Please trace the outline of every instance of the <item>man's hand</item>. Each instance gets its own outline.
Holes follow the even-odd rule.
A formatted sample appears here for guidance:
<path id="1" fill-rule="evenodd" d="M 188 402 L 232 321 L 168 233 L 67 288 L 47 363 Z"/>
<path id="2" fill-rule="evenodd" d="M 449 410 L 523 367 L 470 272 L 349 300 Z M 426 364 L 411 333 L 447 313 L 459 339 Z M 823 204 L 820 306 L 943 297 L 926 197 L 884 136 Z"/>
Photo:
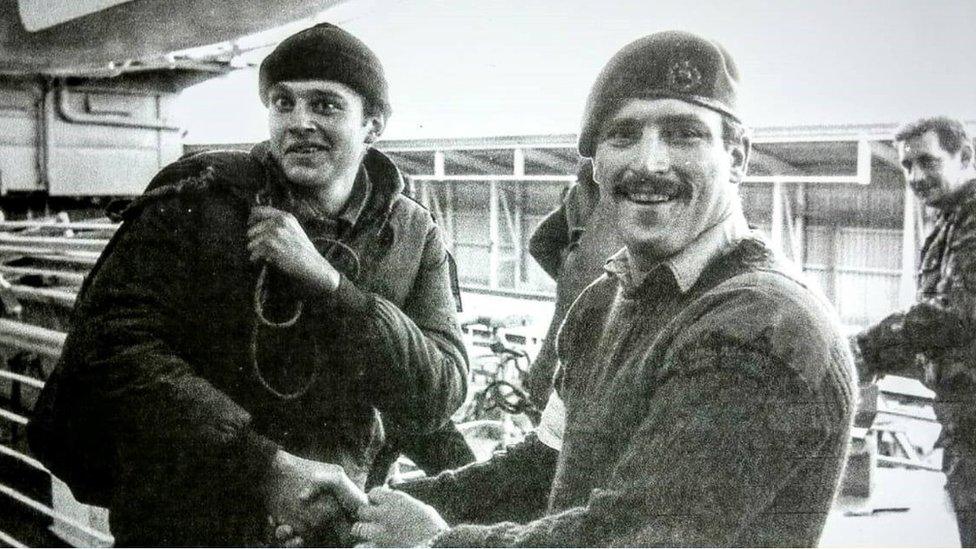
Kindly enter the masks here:
<path id="1" fill-rule="evenodd" d="M 933 303 L 925 302 L 920 302 L 910 308 L 905 316 L 903 324 L 906 337 L 918 351 L 925 351 L 966 346 L 971 343 L 972 339 L 961 319 L 948 310 Z"/>
<path id="2" fill-rule="evenodd" d="M 369 492 L 370 505 L 360 507 L 358 515 L 359 521 L 352 526 L 352 535 L 363 540 L 356 547 L 410 547 L 423 545 L 440 532 L 448 529 L 448 525 L 434 508 L 402 492 L 378 486 Z"/>
<path id="3" fill-rule="evenodd" d="M 289 534 L 308 540 L 318 538 L 325 529 L 334 529 L 344 521 L 346 514 L 351 515 L 362 506 L 368 504 L 367 496 L 353 482 L 338 465 L 304 459 L 280 450 L 275 457 L 265 482 L 264 490 L 268 512 L 274 524 L 290 527 Z M 280 532 L 276 531 L 274 536 L 282 540 Z"/>
<path id="4" fill-rule="evenodd" d="M 317 250 L 293 215 L 269 206 L 253 206 L 248 220 L 247 247 L 252 262 L 264 261 L 297 280 L 305 288 L 312 293 L 333 291 L 338 287 L 340 278 L 339 272 Z"/>
<path id="5" fill-rule="evenodd" d="M 911 347 L 911 343 L 906 337 L 904 331 L 905 314 L 898 312 L 890 315 L 876 325 L 871 327 L 855 336 L 853 348 L 861 381 L 871 380 L 874 376 L 888 373 L 895 373 L 914 367 L 914 358 L 916 351 Z"/>

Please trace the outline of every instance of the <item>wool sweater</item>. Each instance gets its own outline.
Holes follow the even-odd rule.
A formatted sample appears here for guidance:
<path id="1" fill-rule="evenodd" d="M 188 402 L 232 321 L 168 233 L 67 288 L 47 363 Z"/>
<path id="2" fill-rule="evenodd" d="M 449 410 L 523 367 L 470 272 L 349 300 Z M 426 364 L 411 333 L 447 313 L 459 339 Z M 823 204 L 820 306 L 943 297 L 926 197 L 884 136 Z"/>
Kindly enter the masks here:
<path id="1" fill-rule="evenodd" d="M 516 499 L 511 522 L 484 523 L 475 511 L 486 506 L 463 505 L 465 523 L 459 524 L 431 540 L 437 546 L 816 546 L 838 485 L 847 453 L 856 395 L 852 358 L 835 316 L 820 296 L 803 285 L 761 240 L 727 230 L 739 221 L 732 220 L 704 234 L 683 254 L 647 273 L 635 272 L 625 252 L 610 260 L 607 273 L 584 292 L 568 314 L 559 339 L 560 371 L 557 396 L 545 414 L 538 437 L 559 450 L 558 460 L 544 456 L 536 440 L 516 448 L 508 455 L 406 488 L 433 505 L 502 493 L 505 488 L 486 488 L 486 480 L 507 485 Z M 526 520 L 532 509 L 526 490 L 554 471 L 554 476 L 541 518 Z M 554 417 L 564 417 L 564 430 L 552 425 Z M 539 463 L 533 480 L 529 460 Z"/>

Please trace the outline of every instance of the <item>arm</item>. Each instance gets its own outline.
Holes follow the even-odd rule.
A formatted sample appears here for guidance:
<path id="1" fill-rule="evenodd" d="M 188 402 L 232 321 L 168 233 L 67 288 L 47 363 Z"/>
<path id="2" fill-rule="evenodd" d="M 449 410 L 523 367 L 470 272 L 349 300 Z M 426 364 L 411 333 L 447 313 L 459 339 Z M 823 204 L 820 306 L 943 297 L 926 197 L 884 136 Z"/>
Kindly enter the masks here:
<path id="1" fill-rule="evenodd" d="M 529 253 L 550 277 L 555 280 L 557 279 L 561 268 L 564 251 L 569 244 L 570 230 L 566 215 L 566 199 L 564 199 L 556 210 L 550 211 L 535 229 L 529 239 Z M 575 192 L 575 185 L 568 191 L 568 195 Z"/>
<path id="2" fill-rule="evenodd" d="M 449 257 L 437 227 L 431 223 L 427 227 L 420 264 L 402 309 L 379 295 L 360 289 L 319 253 L 293 215 L 269 206 L 257 206 L 251 209 L 248 232 L 248 248 L 252 262 L 265 261 L 292 277 L 306 298 L 306 310 L 319 324 L 330 327 L 322 336 L 337 344 L 347 363 L 359 365 L 355 386 L 363 399 L 381 411 L 388 425 L 403 433 L 427 433 L 440 428 L 464 400 L 466 385 L 467 363 L 451 290 Z M 401 246 L 415 245 L 409 240 Z"/>
<path id="3" fill-rule="evenodd" d="M 824 451 L 828 438 L 841 436 L 842 422 L 830 422 L 821 398 L 792 369 L 748 348 L 725 345 L 717 355 L 689 354 L 689 360 L 663 385 L 605 486 L 592 491 L 586 504 L 525 524 L 503 523 L 490 526 L 459 526 L 436 537 L 433 544 L 445 546 L 641 546 L 662 545 L 721 546 L 736 545 L 741 527 L 766 510 L 784 484 L 800 470 L 818 460 L 840 461 L 841 457 Z M 833 478 L 824 480 L 832 494 Z M 800 512 L 826 512 L 800 508 Z"/>
<path id="4" fill-rule="evenodd" d="M 173 494 L 201 479 L 220 478 L 227 480 L 260 478 L 268 468 L 278 446 L 250 430 L 250 414 L 196 372 L 178 351 L 185 323 L 181 321 L 181 310 L 190 305 L 185 292 L 199 282 L 190 281 L 194 219 L 180 198 L 170 197 L 148 204 L 138 218 L 126 223 L 114 240 L 110 252 L 92 277 L 80 300 L 62 358 L 63 373 L 53 412 L 54 433 L 67 438 L 52 458 L 68 471 L 84 476 L 85 463 L 70 463 L 75 451 L 107 461 L 113 479 L 112 496 L 120 494 L 145 495 Z"/>
<path id="5" fill-rule="evenodd" d="M 556 467 L 558 452 L 539 441 L 534 435 L 530 435 L 526 440 L 494 455 L 488 462 L 474 463 L 454 471 L 446 471 L 434 477 L 418 479 L 393 486 L 397 490 L 403 491 L 437 509 L 450 524 L 471 523 L 488 524 L 503 520 L 527 521 L 540 516 L 545 509 Z"/>
<path id="6" fill-rule="evenodd" d="M 332 297 L 332 306 L 349 319 L 341 328 L 345 346 L 364 367 L 362 386 L 366 391 L 366 398 L 382 412 L 384 419 L 402 434 L 431 432 L 443 426 L 464 400 L 466 388 L 467 362 L 450 282 L 450 273 L 447 252 L 438 228 L 433 225 L 426 236 L 421 264 L 413 285 L 401 309 L 381 296 L 360 290 L 344 276 Z"/>

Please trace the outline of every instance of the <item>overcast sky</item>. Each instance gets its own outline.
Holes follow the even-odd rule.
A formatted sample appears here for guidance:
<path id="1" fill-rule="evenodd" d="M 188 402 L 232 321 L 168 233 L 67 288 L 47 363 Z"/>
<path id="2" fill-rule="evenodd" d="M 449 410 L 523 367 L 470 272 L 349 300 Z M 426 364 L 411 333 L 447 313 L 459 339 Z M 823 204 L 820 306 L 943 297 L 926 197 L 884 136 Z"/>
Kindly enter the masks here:
<path id="1" fill-rule="evenodd" d="M 386 132 L 387 139 L 576 133 L 587 90 L 603 64 L 623 45 L 647 33 L 669 29 L 689 30 L 720 41 L 732 54 L 742 71 L 743 113 L 753 126 L 891 123 L 937 112 L 976 121 L 976 0 L 856 0 L 819 2 L 808 0 L 349 0 L 319 17 L 340 24 L 366 42 L 380 56 L 389 77 L 394 114 Z M 245 70 L 186 90 L 179 108 L 189 143 L 249 142 L 266 137 L 266 112 L 256 97 L 256 70 Z M 244 46 L 269 43 L 308 23 L 242 40 Z M 257 63 L 271 50 L 264 47 L 244 56 Z"/>

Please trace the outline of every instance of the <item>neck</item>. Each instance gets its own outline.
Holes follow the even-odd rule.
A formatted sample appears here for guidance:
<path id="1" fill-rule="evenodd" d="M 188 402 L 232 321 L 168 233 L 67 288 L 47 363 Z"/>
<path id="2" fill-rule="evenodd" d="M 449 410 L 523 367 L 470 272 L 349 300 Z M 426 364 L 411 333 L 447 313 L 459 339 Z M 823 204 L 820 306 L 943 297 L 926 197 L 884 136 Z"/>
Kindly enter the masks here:
<path id="1" fill-rule="evenodd" d="M 964 203 L 976 194 L 976 175 L 968 180 L 965 184 L 961 186 L 957 192 L 950 196 L 940 208 L 938 208 L 948 213 L 956 210 Z"/>

